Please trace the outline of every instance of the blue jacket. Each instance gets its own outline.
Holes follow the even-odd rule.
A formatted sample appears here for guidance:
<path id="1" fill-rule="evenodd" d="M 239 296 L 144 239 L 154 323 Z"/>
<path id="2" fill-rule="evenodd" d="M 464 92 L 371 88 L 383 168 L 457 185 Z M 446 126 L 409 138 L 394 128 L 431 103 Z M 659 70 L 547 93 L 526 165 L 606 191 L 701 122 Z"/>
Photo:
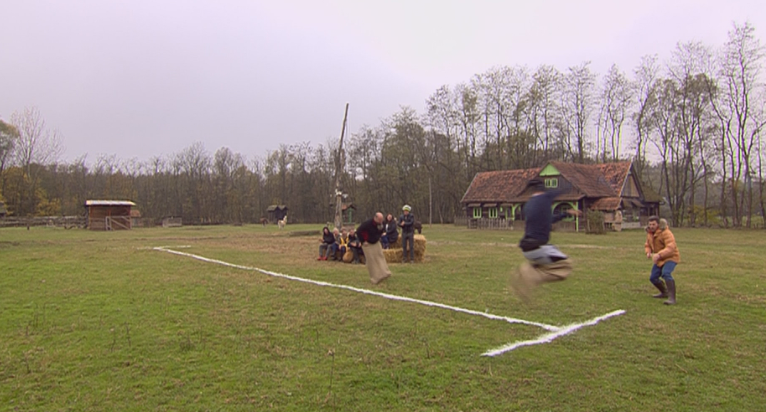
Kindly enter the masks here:
<path id="1" fill-rule="evenodd" d="M 552 224 L 568 216 L 567 213 L 553 215 L 552 210 L 552 206 L 554 198 L 563 192 L 560 190 L 554 190 L 545 192 L 530 198 L 523 207 L 523 210 L 526 222 L 525 227 L 525 234 L 521 241 L 519 246 L 524 251 L 533 250 L 548 243 L 550 239 L 550 233 L 552 229 Z"/>

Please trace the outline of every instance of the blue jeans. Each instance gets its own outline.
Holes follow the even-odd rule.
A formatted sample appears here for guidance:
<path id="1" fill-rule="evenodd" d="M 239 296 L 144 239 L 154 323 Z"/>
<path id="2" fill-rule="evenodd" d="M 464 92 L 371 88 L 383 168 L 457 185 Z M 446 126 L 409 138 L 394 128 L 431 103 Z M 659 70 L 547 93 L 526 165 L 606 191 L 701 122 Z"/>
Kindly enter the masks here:
<path id="1" fill-rule="evenodd" d="M 380 239 L 380 242 L 383 249 L 388 249 L 389 247 L 389 242 L 387 236 L 388 235 L 382 235 Z"/>
<path id="2" fill-rule="evenodd" d="M 569 257 L 562 253 L 556 246 L 547 244 L 536 249 L 530 250 L 526 252 L 522 252 L 525 258 L 533 264 L 542 265 L 547 265 L 559 261 L 567 259 Z"/>
<path id="3" fill-rule="evenodd" d="M 650 282 L 654 284 L 660 282 L 660 278 L 662 278 L 666 281 L 673 281 L 672 273 L 676 266 L 676 263 L 672 261 L 666 261 L 662 267 L 658 267 L 655 263 L 653 266 L 651 271 Z"/>

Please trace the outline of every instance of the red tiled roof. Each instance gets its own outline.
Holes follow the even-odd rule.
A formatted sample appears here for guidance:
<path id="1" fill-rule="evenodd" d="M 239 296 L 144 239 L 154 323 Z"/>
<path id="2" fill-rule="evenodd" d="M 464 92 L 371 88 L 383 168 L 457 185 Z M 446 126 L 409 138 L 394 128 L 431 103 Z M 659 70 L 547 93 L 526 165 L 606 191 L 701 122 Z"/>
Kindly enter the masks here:
<path id="1" fill-rule="evenodd" d="M 630 170 L 632 162 L 624 161 L 625 162 L 602 163 L 604 164 L 593 165 L 600 169 L 601 173 L 604 178 L 618 195 L 620 195 Z"/>
<path id="2" fill-rule="evenodd" d="M 621 199 L 620 197 L 606 197 L 598 199 L 595 203 L 590 206 L 591 209 L 598 210 L 608 210 L 612 211 L 618 209 L 620 205 Z"/>
<path id="3" fill-rule="evenodd" d="M 602 210 L 614 210 L 619 206 L 622 189 L 631 168 L 631 162 L 620 162 L 589 165 L 553 161 L 549 163 L 560 172 L 562 177 L 572 184 L 572 190 L 557 197 L 558 200 L 573 201 L 584 197 L 593 198 L 600 198 L 592 207 Z M 500 202 L 510 203 L 525 202 L 530 196 L 523 193 L 527 182 L 538 175 L 542 169 L 538 168 L 477 173 L 460 203 L 491 203 Z"/>
<path id="4" fill-rule="evenodd" d="M 540 172 L 541 168 L 534 168 L 532 169 L 522 169 L 502 171 L 483 172 L 477 173 L 461 201 L 461 203 L 504 202 L 517 202 L 520 194 L 524 189 L 527 182 L 536 176 Z"/>
<path id="5" fill-rule="evenodd" d="M 561 174 L 565 178 L 586 197 L 610 197 L 619 196 L 622 186 L 615 190 L 605 177 L 601 165 L 588 165 L 559 162 L 550 162 Z M 615 180 L 615 176 L 610 176 L 611 180 Z"/>

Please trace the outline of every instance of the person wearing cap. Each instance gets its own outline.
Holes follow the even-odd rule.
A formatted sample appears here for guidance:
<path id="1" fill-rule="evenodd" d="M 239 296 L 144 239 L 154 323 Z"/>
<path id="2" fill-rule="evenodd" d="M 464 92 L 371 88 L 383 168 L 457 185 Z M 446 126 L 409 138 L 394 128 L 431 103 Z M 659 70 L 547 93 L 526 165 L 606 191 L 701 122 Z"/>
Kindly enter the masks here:
<path id="1" fill-rule="evenodd" d="M 408 249 L 410 257 L 409 260 L 410 263 L 414 262 L 414 228 L 415 218 L 411 211 L 411 206 L 407 205 L 403 205 L 403 213 L 399 219 L 399 226 L 402 227 L 402 232 L 401 236 L 402 240 L 402 263 L 407 263 L 407 255 Z"/>
<path id="2" fill-rule="evenodd" d="M 528 182 L 525 191 L 531 195 L 523 207 L 523 211 L 525 218 L 525 233 L 519 244 L 523 254 L 527 261 L 522 264 L 512 284 L 518 295 L 528 301 L 532 288 L 548 282 L 564 280 L 571 274 L 572 266 L 570 259 L 555 246 L 549 243 L 552 224 L 568 216 L 582 216 L 581 211 L 570 209 L 563 213 L 554 215 L 551 210 L 555 198 L 564 191 L 556 190 L 546 191 L 543 180 L 536 178 Z"/>

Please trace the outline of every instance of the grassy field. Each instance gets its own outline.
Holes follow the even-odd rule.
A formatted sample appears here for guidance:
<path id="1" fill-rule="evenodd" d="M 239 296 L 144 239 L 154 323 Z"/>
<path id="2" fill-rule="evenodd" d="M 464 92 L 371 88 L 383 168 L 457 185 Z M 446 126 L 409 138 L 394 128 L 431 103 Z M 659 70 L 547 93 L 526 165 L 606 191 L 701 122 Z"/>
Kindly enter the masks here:
<path id="1" fill-rule="evenodd" d="M 371 286 L 364 266 L 315 261 L 319 237 L 287 236 L 289 231 L 317 229 L 321 226 L 291 225 L 284 231 L 259 226 L 158 228 L 109 233 L 43 228 L 0 230 L 0 411 L 83 411 L 209 411 L 291 410 L 296 411 L 766 411 L 766 260 L 764 231 L 674 230 L 684 261 L 676 270 L 679 304 L 671 308 L 650 297 L 655 292 L 648 281 L 650 262 L 643 257 L 643 232 L 633 231 L 597 236 L 554 232 L 553 241 L 576 260 L 576 271 L 569 280 L 541 288 L 531 305 L 523 305 L 508 288 L 509 275 L 521 262 L 517 232 L 474 231 L 444 225 L 423 229 L 429 241 L 426 264 L 390 265 L 394 276 L 379 286 Z M 628 312 L 545 344 L 521 348 L 493 358 L 479 356 L 488 349 L 541 335 L 545 330 L 420 305 L 282 279 L 151 250 L 153 246 L 185 247 L 184 252 L 297 276 L 432 301 L 505 316 L 558 325 L 581 322 L 621 308 Z"/>

